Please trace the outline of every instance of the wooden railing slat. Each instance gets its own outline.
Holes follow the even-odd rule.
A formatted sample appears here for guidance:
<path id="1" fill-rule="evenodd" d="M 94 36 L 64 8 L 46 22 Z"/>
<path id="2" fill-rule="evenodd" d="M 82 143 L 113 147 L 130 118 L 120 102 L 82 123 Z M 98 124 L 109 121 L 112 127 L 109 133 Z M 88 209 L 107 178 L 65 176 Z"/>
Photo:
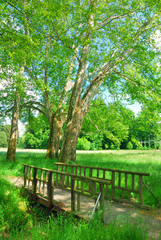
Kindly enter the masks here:
<path id="1" fill-rule="evenodd" d="M 54 191 L 53 192 L 54 184 L 54 179 L 56 179 L 56 187 L 66 188 L 71 189 L 71 208 L 73 212 L 75 209 L 75 195 L 77 192 L 77 210 L 80 209 L 80 194 L 88 196 L 98 196 L 99 190 L 102 191 L 102 195 L 114 200 L 117 199 L 121 199 L 118 201 L 123 201 L 135 205 L 139 204 L 140 207 L 143 203 L 143 176 L 149 176 L 149 174 L 131 172 L 129 171 L 120 171 L 103 169 L 105 168 L 88 167 L 80 165 L 61 164 L 57 164 L 57 170 L 52 170 L 33 166 L 24 164 L 24 184 L 25 188 L 32 189 L 35 202 L 36 200 L 36 194 L 39 193 L 47 197 L 49 205 L 49 208 L 52 208 L 53 197 Z M 139 201 L 138 203 L 131 200 L 131 193 L 139 194 Z M 111 173 L 110 179 L 106 179 L 109 174 L 105 175 L 107 171 Z M 121 191 L 120 198 L 116 196 L 118 190 Z M 124 177 L 125 185 L 121 185 L 122 177 Z M 137 182 L 139 186 L 138 190 L 134 187 Z M 124 199 L 124 193 L 126 192 L 128 199 Z M 135 178 L 136 174 L 139 177 Z M 81 186 L 79 188 L 79 181 Z M 89 171 L 89 176 L 87 176 Z M 47 193 L 45 192 L 47 188 Z M 108 190 L 111 188 L 111 191 Z M 67 172 L 71 170 L 71 172 Z M 55 176 L 55 178 L 52 177 Z"/>

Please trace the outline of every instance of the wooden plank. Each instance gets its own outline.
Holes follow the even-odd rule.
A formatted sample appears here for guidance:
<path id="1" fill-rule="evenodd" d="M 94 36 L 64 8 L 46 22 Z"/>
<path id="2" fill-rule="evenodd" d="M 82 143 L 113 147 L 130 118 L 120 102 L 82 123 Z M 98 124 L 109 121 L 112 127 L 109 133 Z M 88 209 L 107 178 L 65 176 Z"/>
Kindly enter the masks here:
<path id="1" fill-rule="evenodd" d="M 113 170 L 112 174 L 112 178 L 111 191 L 111 195 L 113 199 L 115 196 L 115 173 Z"/>
<path id="2" fill-rule="evenodd" d="M 67 185 L 69 188 L 69 176 L 67 176 Z"/>
<path id="3" fill-rule="evenodd" d="M 82 172 L 82 168 L 80 166 L 79 170 L 79 174 L 80 176 Z"/>
<path id="4" fill-rule="evenodd" d="M 89 192 L 91 197 L 93 197 L 94 193 L 94 182 L 90 181 L 89 184 L 89 191 L 87 192 Z"/>
<path id="5" fill-rule="evenodd" d="M 75 211 L 75 189 L 74 188 L 75 184 L 75 180 L 73 176 L 71 176 L 71 210 L 72 212 Z"/>
<path id="6" fill-rule="evenodd" d="M 24 187 L 26 187 L 27 176 L 28 172 L 28 167 L 26 166 L 24 166 Z"/>
<path id="7" fill-rule="evenodd" d="M 40 183 L 40 194 L 42 194 L 42 190 L 43 178 L 43 170 L 41 170 L 41 171 L 40 175 L 41 173 L 40 180 L 41 178 Z"/>
<path id="8" fill-rule="evenodd" d="M 33 175 L 32 188 L 34 201 L 36 202 L 36 198 L 37 186 L 37 168 L 33 168 Z"/>
<path id="9" fill-rule="evenodd" d="M 45 185 L 47 185 L 47 180 L 48 182 L 47 177 L 47 171 L 45 169 Z M 45 192 L 44 196 L 47 196 L 47 192 Z M 46 190 L 46 189 L 45 188 L 45 190 Z"/>
<path id="10" fill-rule="evenodd" d="M 48 208 L 51 209 L 52 208 L 53 196 L 53 180 L 52 175 L 53 173 L 49 171 L 48 173 L 48 177 L 47 190 L 47 195 L 49 203 Z"/>
<path id="11" fill-rule="evenodd" d="M 81 191 L 83 194 L 84 190 L 84 182 L 85 181 L 81 180 Z"/>
<path id="12" fill-rule="evenodd" d="M 43 189 L 42 192 L 44 196 L 45 194 L 45 181 L 44 177 L 46 176 L 43 176 Z"/>
<path id="13" fill-rule="evenodd" d="M 96 194 L 96 182 L 93 182 L 93 193 Z"/>
<path id="14" fill-rule="evenodd" d="M 58 189 L 58 173 L 56 173 L 56 186 Z"/>
<path id="15" fill-rule="evenodd" d="M 53 163 L 56 165 L 64 165 L 64 164 L 68 166 L 71 166 L 84 167 L 91 169 L 97 169 L 109 171 L 122 172 L 120 173 L 134 174 L 139 175 L 150 176 L 150 175 L 149 173 L 135 172 L 125 170 L 121 170 L 115 169 L 105 168 L 95 167 L 82 165 L 76 164 L 69 164 L 57 162 L 58 163 Z"/>
<path id="16" fill-rule="evenodd" d="M 84 176 L 86 176 L 86 168 L 84 166 Z"/>
<path id="17" fill-rule="evenodd" d="M 139 202 L 141 206 L 143 203 L 143 177 L 141 176 L 139 176 Z"/>
<path id="18" fill-rule="evenodd" d="M 102 222 L 105 222 L 105 213 L 104 198 L 104 184 L 100 183 L 100 190 L 101 194 L 100 201 L 100 208 L 102 212 L 102 217 L 101 218 Z"/>
<path id="19" fill-rule="evenodd" d="M 92 169 L 90 167 L 89 172 L 89 177 L 92 177 Z"/>

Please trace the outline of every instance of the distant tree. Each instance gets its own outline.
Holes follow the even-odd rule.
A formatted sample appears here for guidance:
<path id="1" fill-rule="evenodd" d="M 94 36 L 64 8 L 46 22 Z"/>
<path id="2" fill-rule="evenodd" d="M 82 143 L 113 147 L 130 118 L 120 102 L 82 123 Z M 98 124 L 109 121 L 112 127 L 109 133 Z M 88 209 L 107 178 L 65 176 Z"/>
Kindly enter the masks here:
<path id="1" fill-rule="evenodd" d="M 161 119 L 159 111 L 151 106 L 143 106 L 141 111 L 140 113 L 136 119 L 136 126 L 135 126 L 137 134 L 137 138 L 141 141 L 143 141 L 154 140 L 157 136 L 161 136 L 161 132 L 160 123 Z"/>
<path id="2" fill-rule="evenodd" d="M 7 147 L 7 137 L 5 132 L 4 131 L 0 131 L 0 147 Z"/>
<path id="3" fill-rule="evenodd" d="M 47 120 L 47 119 L 44 115 L 40 114 L 36 117 L 32 115 L 30 116 L 30 120 L 29 124 L 26 125 L 26 131 L 23 136 L 21 142 L 21 143 L 25 148 L 40 149 L 46 149 L 48 145 L 49 135 L 50 129 L 49 131 L 49 126 Z"/>
<path id="4" fill-rule="evenodd" d="M 92 142 L 91 147 L 91 148 L 95 149 L 99 149 L 103 148 L 106 149 L 111 147 L 111 146 L 115 148 L 120 148 L 120 145 L 122 141 L 128 139 L 130 133 L 129 133 L 132 123 L 135 118 L 134 113 L 130 110 L 128 109 L 119 102 L 115 102 L 107 104 L 105 104 L 104 100 L 100 98 L 99 98 L 93 101 L 92 101 L 92 102 L 89 108 L 89 112 L 86 115 L 83 122 L 81 130 L 80 135 L 85 137 Z"/>

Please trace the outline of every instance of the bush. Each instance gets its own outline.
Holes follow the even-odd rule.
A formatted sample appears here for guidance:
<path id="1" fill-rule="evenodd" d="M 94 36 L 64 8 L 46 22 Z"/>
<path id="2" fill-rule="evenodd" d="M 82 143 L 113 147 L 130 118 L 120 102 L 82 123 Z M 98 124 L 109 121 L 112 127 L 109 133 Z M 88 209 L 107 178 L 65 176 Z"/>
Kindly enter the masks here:
<path id="1" fill-rule="evenodd" d="M 7 137 L 4 131 L 0 132 L 0 147 L 7 147 Z"/>
<path id="2" fill-rule="evenodd" d="M 117 146 L 113 144 L 111 144 L 110 147 L 111 150 L 119 150 L 120 149 L 119 146 Z"/>
<path id="3" fill-rule="evenodd" d="M 77 145 L 77 150 L 90 150 L 90 146 L 91 144 L 87 139 L 83 137 L 84 138 L 78 138 Z"/>
<path id="4" fill-rule="evenodd" d="M 133 149 L 133 144 L 129 141 L 127 144 L 126 149 L 130 150 Z"/>

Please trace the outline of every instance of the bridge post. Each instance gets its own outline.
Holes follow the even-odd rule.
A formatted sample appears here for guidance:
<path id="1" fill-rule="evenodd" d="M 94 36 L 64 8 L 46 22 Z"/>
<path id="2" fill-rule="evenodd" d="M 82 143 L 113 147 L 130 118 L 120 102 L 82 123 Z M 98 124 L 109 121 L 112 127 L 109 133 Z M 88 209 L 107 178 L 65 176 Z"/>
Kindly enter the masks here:
<path id="1" fill-rule="evenodd" d="M 112 177 L 111 181 L 112 180 L 111 188 L 111 192 L 112 200 L 115 196 L 115 173 L 116 172 L 112 171 Z"/>
<path id="2" fill-rule="evenodd" d="M 53 174 L 50 170 L 48 173 L 48 177 L 47 190 L 47 194 L 49 203 L 48 207 L 51 211 L 52 208 L 53 196 L 53 181 L 52 174 Z"/>
<path id="3" fill-rule="evenodd" d="M 104 207 L 105 209 L 104 202 L 104 184 L 102 183 L 100 183 L 100 190 L 101 194 L 100 201 L 100 208 L 102 212 L 102 222 L 105 222 L 105 211 Z"/>
<path id="4" fill-rule="evenodd" d="M 143 203 L 143 176 L 141 175 L 139 175 L 139 202 L 141 206 Z"/>
<path id="5" fill-rule="evenodd" d="M 33 192 L 33 199 L 35 203 L 36 201 L 37 197 L 36 199 L 37 185 L 37 169 L 35 166 L 33 169 L 33 184 L 32 182 L 33 186 L 32 184 Z"/>
<path id="6" fill-rule="evenodd" d="M 75 190 L 74 192 L 75 188 L 74 190 L 75 186 L 75 180 L 73 176 L 71 176 L 71 210 L 72 212 L 75 211 Z"/>
<path id="7" fill-rule="evenodd" d="M 26 180 L 28 176 L 28 166 L 24 165 L 24 189 L 26 186 Z"/>

